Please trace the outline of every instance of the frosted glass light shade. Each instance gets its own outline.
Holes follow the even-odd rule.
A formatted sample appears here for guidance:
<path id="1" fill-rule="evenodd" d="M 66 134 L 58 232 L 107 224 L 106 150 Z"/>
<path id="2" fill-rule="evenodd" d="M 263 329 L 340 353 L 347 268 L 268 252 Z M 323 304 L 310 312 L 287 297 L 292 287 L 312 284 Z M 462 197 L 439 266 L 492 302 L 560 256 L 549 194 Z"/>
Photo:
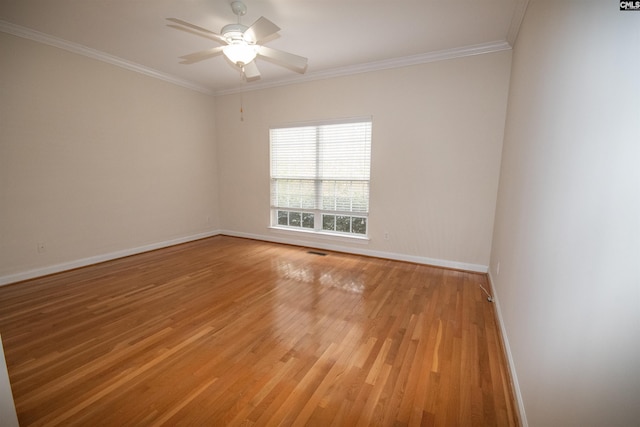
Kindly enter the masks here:
<path id="1" fill-rule="evenodd" d="M 223 53 L 229 60 L 235 64 L 247 64 L 254 60 L 257 54 L 255 46 L 244 43 L 235 43 L 227 45 L 223 49 Z"/>

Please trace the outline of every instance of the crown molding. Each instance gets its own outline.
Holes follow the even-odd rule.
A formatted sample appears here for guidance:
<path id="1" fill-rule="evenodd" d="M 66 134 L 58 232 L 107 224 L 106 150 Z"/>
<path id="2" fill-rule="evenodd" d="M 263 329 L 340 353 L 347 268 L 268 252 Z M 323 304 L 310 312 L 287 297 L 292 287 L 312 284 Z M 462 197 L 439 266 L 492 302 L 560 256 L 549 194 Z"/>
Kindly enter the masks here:
<path id="1" fill-rule="evenodd" d="M 245 84 L 244 86 L 214 91 L 214 96 L 219 96 L 289 85 L 296 83 L 308 82 L 369 72 L 410 66 L 451 59 L 459 58 L 511 49 L 511 45 L 505 41 L 496 41 L 487 43 L 436 51 L 415 55 L 341 67 L 275 80 Z"/>
<path id="2" fill-rule="evenodd" d="M 55 47 L 74 53 L 104 62 L 132 71 L 155 78 L 180 86 L 206 94 L 210 95 L 214 94 L 210 89 L 148 67 L 129 61 L 83 45 L 71 42 L 37 31 L 5 21 L 0 20 L 0 31 L 34 41 Z"/>
<path id="3" fill-rule="evenodd" d="M 189 81 L 100 51 L 86 46 L 71 42 L 5 21 L 0 20 L 0 31 L 20 37 L 59 48 L 129 70 L 209 95 L 219 96 L 289 85 L 382 70 L 405 67 L 439 61 L 489 53 L 511 49 L 512 44 L 507 41 L 496 41 L 480 44 L 429 52 L 421 54 L 341 67 L 273 80 L 254 82 L 237 87 L 216 90 L 212 90 Z M 512 29 L 515 22 L 521 23 L 528 0 L 520 0 L 520 5 L 524 4 L 520 18 L 512 20 Z"/>
<path id="4" fill-rule="evenodd" d="M 507 35 L 506 39 L 509 44 L 513 47 L 517 39 L 521 25 L 529 3 L 529 0 L 517 0 L 517 2 Z"/>

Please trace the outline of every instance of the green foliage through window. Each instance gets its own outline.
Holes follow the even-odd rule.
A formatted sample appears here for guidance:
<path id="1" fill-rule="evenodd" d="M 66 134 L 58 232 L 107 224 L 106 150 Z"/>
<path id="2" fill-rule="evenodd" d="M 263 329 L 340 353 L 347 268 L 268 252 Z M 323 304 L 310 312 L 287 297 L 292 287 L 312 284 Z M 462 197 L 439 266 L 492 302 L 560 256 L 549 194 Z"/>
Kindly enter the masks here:
<path id="1" fill-rule="evenodd" d="M 366 227 L 367 219 L 363 217 L 357 217 L 340 215 L 322 214 L 322 229 L 326 231 L 334 231 L 342 233 L 349 233 L 366 235 Z"/>
<path id="2" fill-rule="evenodd" d="M 277 213 L 277 224 L 281 226 L 296 227 L 308 228 L 313 229 L 314 227 L 314 213 L 301 212 L 278 210 Z"/>

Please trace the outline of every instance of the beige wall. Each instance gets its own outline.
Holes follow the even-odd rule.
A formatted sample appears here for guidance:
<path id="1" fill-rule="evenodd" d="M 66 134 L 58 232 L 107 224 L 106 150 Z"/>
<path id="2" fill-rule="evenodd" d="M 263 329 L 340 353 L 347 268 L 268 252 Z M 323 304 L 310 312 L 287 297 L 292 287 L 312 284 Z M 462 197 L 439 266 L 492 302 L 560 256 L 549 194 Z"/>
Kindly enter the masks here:
<path id="1" fill-rule="evenodd" d="M 223 229 L 241 235 L 297 243 L 485 271 L 488 264 L 510 64 L 509 51 L 244 93 L 245 122 L 239 122 L 240 95 L 222 96 L 217 99 L 71 53 L 2 33 L 0 47 L 5 61 L 0 69 L 2 100 L 0 216 L 0 284 L 67 268 Z M 300 238 L 297 234 L 269 231 L 268 129 L 270 125 L 310 120 L 363 116 L 374 116 L 370 241 L 364 244 L 345 239 Z M 218 211 L 218 187 L 222 209 Z"/>
<path id="2" fill-rule="evenodd" d="M 495 53 L 268 89 L 216 98 L 217 137 L 220 159 L 220 183 L 221 227 L 236 234 L 358 252 L 481 270 L 488 266 L 510 69 L 511 51 Z M 370 240 L 367 244 L 353 243 L 347 239 L 329 240 L 269 230 L 269 146 L 268 131 L 270 126 L 312 120 L 333 119 L 371 115 L 373 119 L 372 152 L 372 180 L 369 224 Z M 241 97 L 244 105 L 244 122 L 239 121 Z M 384 240 L 384 232 L 389 232 L 389 240 Z"/>
<path id="3" fill-rule="evenodd" d="M 218 228 L 217 184 L 214 101 L 212 97 L 62 50 L 6 34 L 0 33 L 0 253 L 0 278 L 7 280 L 24 278 L 24 272 L 47 273 L 51 266 L 72 266 L 80 259 L 98 260 L 102 256 L 205 233 Z M 38 252 L 38 243 L 44 243 L 44 252 Z"/>
<path id="4" fill-rule="evenodd" d="M 529 426 L 636 426 L 640 417 L 640 48 L 640 12 L 619 12 L 617 2 L 589 1 L 531 1 L 514 50 L 508 111 L 490 271 Z"/>

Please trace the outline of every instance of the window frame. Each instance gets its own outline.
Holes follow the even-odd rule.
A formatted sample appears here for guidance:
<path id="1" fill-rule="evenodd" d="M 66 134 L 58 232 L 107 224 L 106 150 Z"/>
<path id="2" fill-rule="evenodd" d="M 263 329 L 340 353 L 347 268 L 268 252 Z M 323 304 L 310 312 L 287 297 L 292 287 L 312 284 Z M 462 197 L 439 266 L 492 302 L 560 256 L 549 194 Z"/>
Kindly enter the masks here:
<path id="1" fill-rule="evenodd" d="M 369 240 L 370 223 L 369 218 L 370 209 L 371 165 L 371 156 L 373 125 L 372 116 L 345 119 L 296 123 L 269 127 L 270 184 L 270 228 L 289 231 L 365 240 Z M 362 160 L 366 160 L 366 177 L 359 177 L 347 179 L 337 176 L 331 177 L 321 176 L 322 163 L 320 151 L 322 143 L 321 128 L 327 128 L 334 125 L 347 125 L 349 124 L 359 125 L 366 124 Z M 316 168 L 312 178 L 291 178 L 274 176 L 274 144 L 273 131 L 301 128 L 315 128 L 315 164 Z M 313 183 L 313 207 L 294 207 L 282 206 L 274 201 L 279 193 L 273 188 L 287 181 L 300 183 L 307 182 Z M 349 210 L 327 209 L 323 205 L 323 186 L 331 182 L 336 194 L 336 187 L 342 184 L 341 189 L 348 188 L 348 198 L 342 197 L 342 201 L 349 199 Z M 339 230 L 337 226 L 338 217 L 343 217 L 343 223 L 348 216 L 349 231 Z M 333 230 L 324 229 L 324 222 L 325 216 L 335 216 Z M 354 199 L 357 195 L 360 202 L 365 202 L 365 210 L 353 211 Z M 304 215 L 313 214 L 313 228 L 305 226 Z M 364 232 L 354 232 L 354 225 L 359 228 L 364 226 Z M 292 226 L 291 213 L 296 219 L 296 224 Z M 337 208 L 338 203 L 337 194 L 333 204 Z M 359 193 L 354 195 L 354 187 L 358 187 Z M 281 214 L 286 214 L 286 220 Z"/>

